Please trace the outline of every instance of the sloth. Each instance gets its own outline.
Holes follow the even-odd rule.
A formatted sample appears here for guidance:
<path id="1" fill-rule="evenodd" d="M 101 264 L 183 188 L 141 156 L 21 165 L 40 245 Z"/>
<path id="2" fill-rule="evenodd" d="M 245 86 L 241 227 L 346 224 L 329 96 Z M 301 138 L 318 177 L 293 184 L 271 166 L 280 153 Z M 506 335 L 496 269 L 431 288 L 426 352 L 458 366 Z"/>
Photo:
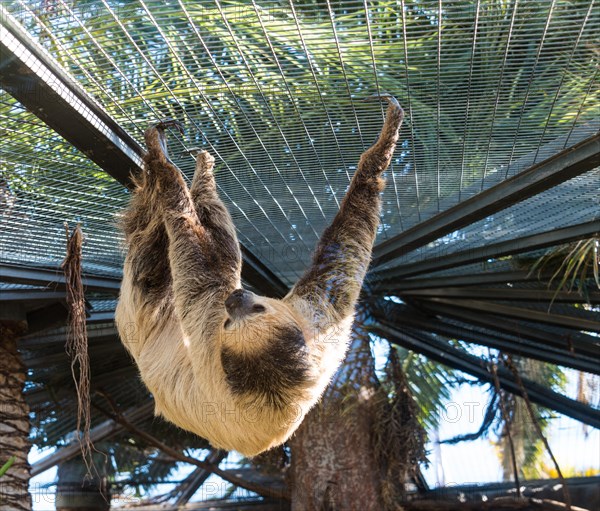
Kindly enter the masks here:
<path id="1" fill-rule="evenodd" d="M 395 98 L 386 94 L 367 99 L 380 99 L 388 104 L 381 134 L 375 144 L 363 153 L 338 213 L 320 238 L 308 269 L 283 299 L 273 299 L 242 289 L 240 249 L 230 214 L 218 195 L 213 173 L 214 159 L 206 150 L 196 153 L 195 173 L 189 189 L 181 174 L 168 157 L 165 130 L 172 123 L 162 122 L 145 131 L 146 150 L 143 173 L 133 177 L 134 187 L 129 205 L 123 214 L 122 226 L 128 251 L 125 259 L 122 284 L 115 320 L 123 343 L 137 364 L 142 379 L 155 399 L 155 414 L 208 440 L 216 448 L 236 450 L 248 458 L 281 444 L 292 435 L 313 405 L 317 402 L 345 357 L 357 301 L 370 260 L 379 220 L 384 181 L 381 176 L 391 162 L 404 112 Z"/>

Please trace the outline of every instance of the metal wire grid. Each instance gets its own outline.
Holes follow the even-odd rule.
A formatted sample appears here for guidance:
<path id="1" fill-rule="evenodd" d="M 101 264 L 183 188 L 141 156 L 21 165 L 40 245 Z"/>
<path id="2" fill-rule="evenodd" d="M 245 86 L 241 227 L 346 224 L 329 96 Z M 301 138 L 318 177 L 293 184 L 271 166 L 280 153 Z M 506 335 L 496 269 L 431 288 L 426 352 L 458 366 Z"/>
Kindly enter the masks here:
<path id="1" fill-rule="evenodd" d="M 597 94 L 592 40 L 600 25 L 593 1 L 574 3 L 560 1 L 466 2 L 324 2 L 308 5 L 281 2 L 175 2 L 141 1 L 124 4 L 106 0 L 73 4 L 62 0 L 53 3 L 13 1 L 8 8 L 53 56 L 137 139 L 150 121 L 173 116 L 187 123 L 187 136 L 173 147 L 202 145 L 218 157 L 217 177 L 222 194 L 231 207 L 242 241 L 288 282 L 292 282 L 305 265 L 319 233 L 335 213 L 361 151 L 374 141 L 381 123 L 381 109 L 358 102 L 362 97 L 382 89 L 398 95 L 407 110 L 407 119 L 385 196 L 381 238 L 392 235 L 464 198 L 463 190 L 487 187 L 501 172 L 507 177 L 521 168 L 514 163 L 529 154 L 534 162 L 547 155 L 538 149 L 561 136 L 571 146 L 575 130 L 592 132 Z M 64 183 L 69 187 L 95 186 L 90 179 L 70 174 Z M 113 231 L 106 231 L 105 250 L 115 253 Z M 190 175 L 193 161 L 180 157 L 179 164 Z M 93 201 L 81 200 L 81 210 L 94 209 Z M 124 200 L 117 200 L 108 207 L 118 209 Z M 55 214 L 39 212 L 41 221 Z"/>
<path id="2" fill-rule="evenodd" d="M 122 259 L 120 245 L 121 237 L 117 231 L 115 214 L 126 205 L 128 196 L 124 188 L 113 180 L 33 115 L 26 111 L 3 91 L 0 95 L 0 120 L 2 128 L 2 143 L 0 147 L 1 188 L 3 207 L 1 211 L 0 240 L 2 261 L 22 264 L 55 265 L 64 259 L 66 243 L 65 221 L 72 228 L 80 222 L 85 233 L 84 263 L 90 272 L 117 275 L 121 273 Z"/>
<path id="3" fill-rule="evenodd" d="M 600 168 L 596 168 L 537 195 L 507 208 L 495 214 L 483 219 L 397 259 L 388 265 L 393 267 L 418 261 L 445 257 L 456 252 L 482 247 L 494 243 L 579 224 L 600 219 Z"/>

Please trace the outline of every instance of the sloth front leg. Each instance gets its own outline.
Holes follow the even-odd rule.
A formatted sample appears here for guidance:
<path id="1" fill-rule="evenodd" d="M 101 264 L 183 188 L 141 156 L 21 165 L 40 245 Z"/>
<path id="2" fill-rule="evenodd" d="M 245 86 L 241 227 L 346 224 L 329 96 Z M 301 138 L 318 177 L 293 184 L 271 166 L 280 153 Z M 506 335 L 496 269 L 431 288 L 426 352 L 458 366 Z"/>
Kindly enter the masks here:
<path id="1" fill-rule="evenodd" d="M 158 207 L 161 212 L 168 237 L 168 256 L 173 283 L 173 289 L 176 310 L 186 333 L 198 332 L 198 328 L 206 330 L 210 325 L 203 324 L 204 321 L 221 322 L 221 317 L 202 318 L 202 312 L 214 310 L 218 303 L 223 304 L 225 297 L 239 286 L 240 270 L 239 258 L 232 257 L 231 253 L 235 251 L 232 247 L 224 248 L 222 232 L 212 227 L 220 221 L 218 215 L 198 213 L 196 205 L 179 171 L 169 160 L 164 150 L 165 142 L 163 130 L 158 126 L 146 131 L 146 141 L 151 159 L 149 167 L 157 173 Z M 202 202 L 210 203 L 211 199 L 206 187 L 198 185 L 194 189 L 199 208 L 202 212 Z M 228 243 L 233 243 L 234 239 L 230 237 Z"/>
<path id="2" fill-rule="evenodd" d="M 161 212 L 156 210 L 157 194 L 157 177 L 154 169 L 150 169 L 151 159 L 151 154 L 147 153 L 144 158 L 145 168 L 137 175 L 132 178 L 134 185 L 130 202 L 120 222 L 128 249 L 126 260 L 124 279 L 129 279 L 131 289 L 138 292 L 133 297 L 136 301 L 136 306 L 143 306 L 158 307 L 169 296 L 171 287 L 171 274 L 168 259 L 168 240 Z"/>
<path id="3" fill-rule="evenodd" d="M 334 323 L 352 314 L 370 261 L 372 248 L 378 224 L 381 205 L 380 193 L 386 184 L 380 176 L 389 166 L 399 136 L 398 132 L 403 119 L 403 111 L 396 99 L 388 95 L 383 95 L 378 98 L 388 103 L 385 120 L 380 136 L 374 145 L 362 154 L 347 193 L 333 222 L 324 232 L 319 242 L 310 267 L 294 287 L 288 299 L 301 298 L 308 303 L 315 315 Z"/>

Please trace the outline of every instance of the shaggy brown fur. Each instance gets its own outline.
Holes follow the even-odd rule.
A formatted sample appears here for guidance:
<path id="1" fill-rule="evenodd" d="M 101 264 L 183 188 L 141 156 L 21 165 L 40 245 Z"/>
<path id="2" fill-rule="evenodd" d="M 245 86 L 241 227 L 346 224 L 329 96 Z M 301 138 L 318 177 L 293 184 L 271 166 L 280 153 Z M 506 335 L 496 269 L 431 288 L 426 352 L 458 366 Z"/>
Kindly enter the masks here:
<path id="1" fill-rule="evenodd" d="M 283 300 L 274 300 L 241 290 L 241 257 L 235 230 L 229 213 L 218 196 L 212 171 L 215 160 L 205 150 L 197 155 L 195 175 L 189 191 L 181 175 L 166 156 L 163 126 L 150 128 L 145 134 L 148 151 L 143 175 L 138 178 L 132 200 L 124 216 L 123 227 L 129 247 L 116 320 L 123 341 L 137 363 L 144 381 L 155 397 L 157 414 L 209 440 L 215 447 L 236 450 L 250 457 L 287 440 L 320 396 L 345 356 L 355 306 L 369 262 L 379 219 L 380 193 L 385 186 L 381 174 L 389 166 L 404 113 L 395 98 L 384 96 L 389 105 L 381 135 L 375 145 L 361 156 L 357 171 L 333 223 L 324 231 L 308 271 Z"/>

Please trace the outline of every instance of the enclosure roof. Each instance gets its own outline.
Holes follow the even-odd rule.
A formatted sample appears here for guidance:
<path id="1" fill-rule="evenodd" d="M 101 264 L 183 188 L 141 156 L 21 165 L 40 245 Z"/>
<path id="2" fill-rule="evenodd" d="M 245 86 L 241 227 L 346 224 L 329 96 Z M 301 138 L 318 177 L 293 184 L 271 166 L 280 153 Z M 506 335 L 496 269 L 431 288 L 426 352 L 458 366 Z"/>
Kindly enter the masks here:
<path id="1" fill-rule="evenodd" d="M 169 133 L 171 155 L 188 180 L 193 170 L 192 146 L 205 148 L 215 156 L 218 190 L 232 214 L 245 255 L 244 278 L 256 291 L 275 296 L 284 294 L 306 267 L 318 238 L 337 211 L 361 153 L 375 141 L 383 119 L 383 107 L 362 99 L 385 91 L 397 97 L 407 113 L 387 179 L 380 226 L 364 296 L 374 332 L 430 356 L 442 345 L 453 349 L 446 360 L 465 371 L 483 361 L 463 358 L 471 343 L 592 373 L 599 373 L 599 293 L 591 284 L 586 295 L 559 290 L 546 269 L 538 274 L 528 270 L 548 248 L 597 237 L 600 230 L 599 94 L 597 81 L 599 17 L 594 1 L 427 1 L 207 2 L 171 1 L 27 2 L 16 0 L 2 4 L 0 50 L 2 59 L 0 216 L 1 274 L 5 302 L 24 305 L 25 314 L 38 330 L 22 340 L 31 374 L 30 399 L 37 413 L 59 413 L 52 403 L 59 398 L 65 415 L 75 403 L 48 390 L 67 383 L 68 361 L 61 350 L 64 332 L 46 330 L 60 300 L 44 293 L 62 290 L 57 270 L 65 254 L 65 224 L 81 223 L 85 236 L 84 267 L 90 286 L 91 353 L 95 374 L 128 408 L 144 401 L 142 387 L 116 389 L 116 381 L 130 381 L 135 372 L 119 347 L 111 320 L 123 262 L 122 237 L 117 227 L 118 216 L 129 200 L 129 174 L 139 170 L 144 129 L 155 121 L 172 117 L 184 123 L 185 134 Z M 600 422 L 598 406 L 570 400 L 561 409 L 596 427 Z M 74 424 L 60 420 L 52 437 L 64 439 Z M 553 396 L 540 391 L 545 407 Z M 456 338 L 466 342 L 460 346 L 447 342 Z M 518 391 L 508 379 L 505 388 Z"/>

